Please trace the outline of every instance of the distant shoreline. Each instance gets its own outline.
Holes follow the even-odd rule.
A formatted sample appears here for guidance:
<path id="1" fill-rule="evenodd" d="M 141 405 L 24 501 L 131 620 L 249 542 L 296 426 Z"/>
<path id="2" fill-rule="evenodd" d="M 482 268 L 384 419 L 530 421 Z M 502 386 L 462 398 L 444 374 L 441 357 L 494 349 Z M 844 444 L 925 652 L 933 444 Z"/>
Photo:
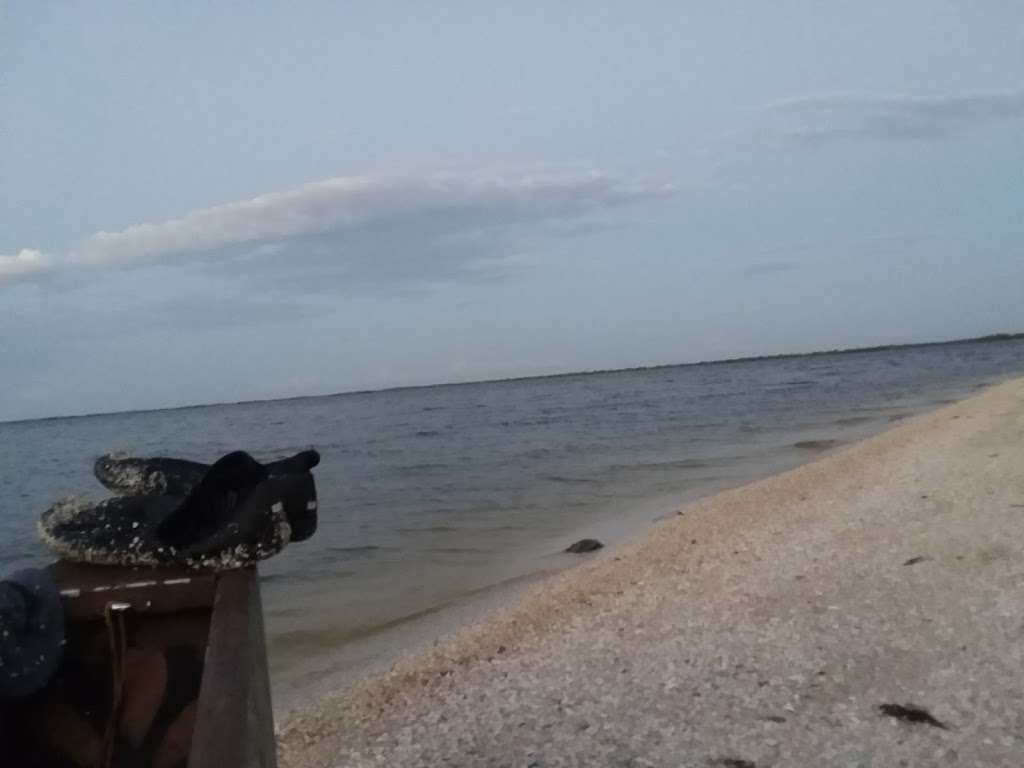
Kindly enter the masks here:
<path id="1" fill-rule="evenodd" d="M 282 397 L 146 408 L 1 420 L 0 425 L 149 413 L 155 413 L 226 406 L 298 401 L 312 399 L 341 397 L 403 391 L 555 379 L 705 366 L 835 355 L 845 355 L 979 343 L 996 343 L 1024 339 L 1024 332 L 997 333 L 976 337 L 930 342 L 916 342 L 791 353 L 784 353 L 679 363 L 671 363 L 623 368 L 601 369 L 479 380 L 403 385 L 398 386 Z"/>

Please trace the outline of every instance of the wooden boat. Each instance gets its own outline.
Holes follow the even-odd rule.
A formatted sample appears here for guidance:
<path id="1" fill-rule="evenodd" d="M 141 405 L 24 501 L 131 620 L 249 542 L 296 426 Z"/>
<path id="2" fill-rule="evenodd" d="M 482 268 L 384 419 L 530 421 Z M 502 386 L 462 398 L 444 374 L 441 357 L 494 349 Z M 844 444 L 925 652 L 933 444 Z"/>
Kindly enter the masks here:
<path id="1" fill-rule="evenodd" d="M 272 711 L 258 575 L 255 567 L 218 573 L 171 569 L 123 568 L 58 563 L 51 567 L 61 592 L 67 623 L 67 640 L 58 672 L 43 691 L 0 713 L 0 764 L 15 768 L 276 768 Z"/>

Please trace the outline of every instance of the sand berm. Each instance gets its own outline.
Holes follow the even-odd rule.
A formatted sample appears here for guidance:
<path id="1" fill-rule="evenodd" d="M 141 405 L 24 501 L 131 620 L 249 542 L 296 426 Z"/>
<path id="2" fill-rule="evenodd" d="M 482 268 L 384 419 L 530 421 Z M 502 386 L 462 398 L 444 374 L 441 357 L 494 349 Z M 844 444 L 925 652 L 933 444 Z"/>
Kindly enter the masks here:
<path id="1" fill-rule="evenodd" d="M 1016 378 L 799 468 L 695 503 L 637 538 L 533 588 L 526 597 L 391 668 L 309 706 L 279 726 L 280 761 L 285 768 L 313 766 L 675 766 L 1024 766 L 1024 380 Z"/>

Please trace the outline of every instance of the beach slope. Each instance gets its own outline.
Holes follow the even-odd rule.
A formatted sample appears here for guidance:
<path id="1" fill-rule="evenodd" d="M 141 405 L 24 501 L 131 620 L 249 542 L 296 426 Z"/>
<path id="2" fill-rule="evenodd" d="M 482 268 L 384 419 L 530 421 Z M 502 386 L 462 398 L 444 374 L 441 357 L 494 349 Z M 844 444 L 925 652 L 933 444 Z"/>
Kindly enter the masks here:
<path id="1" fill-rule="evenodd" d="M 801 468 L 695 503 L 638 538 L 534 588 L 524 599 L 420 654 L 296 714 L 278 730 L 283 767 L 326 766 L 771 766 L 1024 765 L 1024 383 L 1023 379 L 1007 382 L 965 401 L 921 416 Z"/>

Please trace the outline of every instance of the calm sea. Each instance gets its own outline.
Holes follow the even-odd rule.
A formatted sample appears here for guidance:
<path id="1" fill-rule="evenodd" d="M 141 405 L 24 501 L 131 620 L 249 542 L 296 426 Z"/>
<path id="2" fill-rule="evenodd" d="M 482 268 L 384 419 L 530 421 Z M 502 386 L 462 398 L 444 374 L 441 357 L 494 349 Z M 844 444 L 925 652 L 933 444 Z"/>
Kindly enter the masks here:
<path id="1" fill-rule="evenodd" d="M 574 539 L 588 534 L 613 541 L 691 499 L 802 463 L 837 445 L 882 430 L 893 422 L 1024 371 L 1024 339 L 871 352 L 687 366 L 468 385 L 456 385 L 278 401 L 0 424 L 0 572 L 45 560 L 46 554 L 35 539 L 35 518 L 57 498 L 76 493 L 101 499 L 103 490 L 90 474 L 95 456 L 113 449 L 210 461 L 236 448 L 267 458 L 314 446 L 324 455 L 317 473 L 322 526 L 313 540 L 291 547 L 262 567 L 273 673 L 279 687 L 298 686 L 340 666 L 359 667 L 375 660 L 372 638 L 496 587 L 576 562 L 560 551 Z"/>

